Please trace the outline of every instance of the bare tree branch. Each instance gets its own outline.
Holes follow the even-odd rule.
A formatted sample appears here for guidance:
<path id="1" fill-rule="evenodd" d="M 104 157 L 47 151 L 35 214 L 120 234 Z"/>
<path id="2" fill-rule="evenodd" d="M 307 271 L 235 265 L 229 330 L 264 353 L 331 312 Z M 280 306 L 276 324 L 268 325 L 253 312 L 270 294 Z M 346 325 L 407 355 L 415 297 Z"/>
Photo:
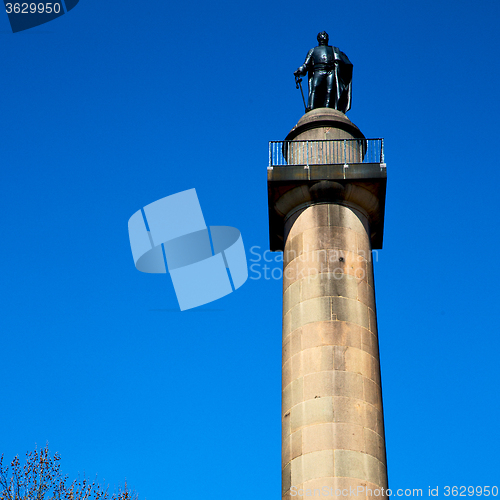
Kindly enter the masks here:
<path id="1" fill-rule="evenodd" d="M 138 495 L 134 492 L 129 490 L 126 481 L 123 490 L 120 486 L 117 493 L 109 494 L 107 486 L 103 486 L 95 480 L 91 482 L 85 477 L 69 482 L 68 477 L 63 475 L 60 471 L 60 456 L 56 453 L 51 456 L 47 444 L 44 448 L 26 453 L 26 460 L 22 467 L 18 456 L 14 457 L 9 467 L 4 466 L 4 456 L 0 455 L 0 500 L 138 500 Z"/>

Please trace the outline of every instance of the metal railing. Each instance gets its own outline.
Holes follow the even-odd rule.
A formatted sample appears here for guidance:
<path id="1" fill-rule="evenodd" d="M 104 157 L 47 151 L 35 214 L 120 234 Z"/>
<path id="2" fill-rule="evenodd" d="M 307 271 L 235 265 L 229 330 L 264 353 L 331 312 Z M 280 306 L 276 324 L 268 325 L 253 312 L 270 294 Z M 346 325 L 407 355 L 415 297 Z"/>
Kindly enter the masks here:
<path id="1" fill-rule="evenodd" d="M 269 141 L 269 167 L 294 165 L 307 167 L 315 165 L 342 164 L 346 165 L 356 163 L 384 163 L 384 139 L 379 138 L 375 139 L 350 139 L 295 141 Z"/>

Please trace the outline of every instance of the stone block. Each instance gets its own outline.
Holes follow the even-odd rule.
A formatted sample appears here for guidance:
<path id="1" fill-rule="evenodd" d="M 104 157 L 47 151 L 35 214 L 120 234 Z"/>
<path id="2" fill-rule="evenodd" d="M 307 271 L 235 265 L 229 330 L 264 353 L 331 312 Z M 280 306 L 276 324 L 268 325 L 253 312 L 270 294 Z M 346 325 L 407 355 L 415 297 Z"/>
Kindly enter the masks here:
<path id="1" fill-rule="evenodd" d="M 290 411 L 290 410 L 292 406 L 292 390 L 293 382 L 283 388 L 282 393 L 282 415 L 283 415 Z"/>
<path id="2" fill-rule="evenodd" d="M 369 320 L 369 330 L 375 335 L 377 335 L 377 323 L 376 312 L 372 309 L 368 308 Z"/>
<path id="3" fill-rule="evenodd" d="M 292 460 L 291 465 L 291 481 L 293 485 L 302 483 L 314 479 L 334 476 L 334 455 L 333 450 L 324 450 L 306 454 Z"/>
<path id="4" fill-rule="evenodd" d="M 366 453 L 373 456 L 379 460 L 380 462 L 385 463 L 386 459 L 385 452 L 385 445 L 384 438 L 377 433 L 365 427 L 364 432 L 364 445 Z"/>
<path id="5" fill-rule="evenodd" d="M 333 375 L 334 395 L 352 398 L 363 399 L 363 389 L 364 385 L 362 381 L 367 380 L 360 375 L 356 373 L 340 371 L 333 371 Z"/>
<path id="6" fill-rule="evenodd" d="M 286 439 L 291 435 L 291 412 L 289 411 L 282 416 L 282 442 Z"/>
<path id="7" fill-rule="evenodd" d="M 340 449 L 356 451 L 365 452 L 365 443 L 363 430 L 363 426 L 349 423 L 336 423 L 332 424 L 333 430 L 333 449 Z"/>
<path id="8" fill-rule="evenodd" d="M 338 476 L 355 478 L 371 482 L 377 485 L 381 485 L 380 466 L 380 462 L 375 458 L 370 455 L 360 452 L 348 450 L 335 450 L 335 475 Z"/>
<path id="9" fill-rule="evenodd" d="M 369 318 L 367 306 L 356 300 L 340 297 L 331 297 L 332 311 L 332 315 L 335 315 L 338 321 L 344 321 L 355 324 L 367 329 L 369 328 Z M 317 300 L 316 298 L 311 300 Z"/>
<path id="10" fill-rule="evenodd" d="M 302 432 L 303 452 L 304 454 L 334 448 L 333 443 L 333 423 L 325 423 L 323 424 L 313 425 L 303 428 Z"/>
<path id="11" fill-rule="evenodd" d="M 289 312 L 283 314 L 283 320 L 282 329 L 283 341 L 285 341 L 288 336 L 292 333 L 291 321 L 292 319 L 291 315 L 291 311 L 287 311 Z"/>
<path id="12" fill-rule="evenodd" d="M 379 485 L 366 481 L 365 489 L 366 491 L 366 500 L 384 500 L 389 498 L 386 493 L 387 486 Z M 384 488 L 384 491 L 381 489 Z"/>
<path id="13" fill-rule="evenodd" d="M 300 233 L 290 239 L 289 237 L 286 243 L 283 257 L 284 263 L 284 267 L 292 261 L 297 258 L 302 254 L 303 250 L 303 233 Z"/>
<path id="14" fill-rule="evenodd" d="M 290 311 L 292 316 L 291 320 L 292 330 L 299 328 L 309 323 L 320 321 L 327 321 L 332 319 L 331 297 L 319 297 L 317 298 L 311 299 L 301 302 Z"/>
<path id="15" fill-rule="evenodd" d="M 374 431 L 385 437 L 385 433 L 384 422 L 383 414 L 382 412 L 377 410 L 377 419 L 378 417 L 377 423 L 377 427 Z"/>
<path id="16" fill-rule="evenodd" d="M 300 429 L 306 426 L 324 423 L 329 423 L 333 421 L 333 401 L 332 397 L 324 397 L 307 400 L 292 407 L 290 414 L 291 418 L 291 432 L 295 432 Z"/>
<path id="17" fill-rule="evenodd" d="M 353 277 L 358 280 L 362 280 L 367 281 L 367 262 L 363 255 L 347 251 L 330 250 L 327 255 L 328 261 L 328 272 L 339 274 L 345 274 Z"/>
<path id="18" fill-rule="evenodd" d="M 321 478 L 313 479 L 309 481 L 305 481 L 302 485 L 302 496 L 296 495 L 295 498 L 303 500 L 304 499 L 318 499 L 325 498 L 329 500 L 333 499 L 336 500 L 348 500 L 348 498 L 336 497 L 333 495 L 335 494 L 336 478 L 332 477 L 323 477 Z M 352 500 L 363 500 L 358 497 Z"/>
<path id="19" fill-rule="evenodd" d="M 303 253 L 284 267 L 283 278 L 283 290 L 285 290 L 293 283 L 309 276 L 312 276 L 322 272 L 328 272 L 328 265 L 320 261 L 323 257 L 322 253 L 315 252 Z"/>
<path id="20" fill-rule="evenodd" d="M 317 297 L 326 296 L 339 296 L 358 300 L 358 285 L 359 281 L 349 274 L 337 273 L 328 273 L 330 272 L 306 277 L 300 280 L 300 300 L 305 300 Z"/>
<path id="21" fill-rule="evenodd" d="M 302 246 L 304 252 L 308 252 L 320 249 L 334 249 L 348 251 L 355 253 L 357 253 L 358 248 L 357 237 L 357 233 L 347 228 L 343 228 L 334 226 L 323 226 L 307 229 L 302 233 L 305 244 Z"/>
<path id="22" fill-rule="evenodd" d="M 283 340 L 282 349 L 282 365 L 291 358 L 291 335 L 289 335 Z"/>
<path id="23" fill-rule="evenodd" d="M 361 341 L 362 343 L 361 348 L 365 351 L 372 355 L 375 359 L 379 359 L 378 341 L 378 337 L 367 329 L 362 329 L 362 336 Z"/>
<path id="24" fill-rule="evenodd" d="M 388 482 L 387 469 L 386 465 L 384 460 L 384 462 L 379 462 L 379 469 L 380 485 L 385 489 L 389 488 L 388 487 Z"/>
<path id="25" fill-rule="evenodd" d="M 370 378 L 378 385 L 381 386 L 381 382 L 380 365 L 379 359 L 372 357 L 371 370 L 371 374 Z"/>
<path id="26" fill-rule="evenodd" d="M 282 460 L 282 470 L 286 465 L 290 463 L 292 458 L 291 451 L 291 436 L 288 436 L 282 439 L 282 452 L 281 456 Z"/>
<path id="27" fill-rule="evenodd" d="M 334 369 L 337 370 L 344 371 L 346 370 L 346 366 L 345 353 L 348 348 L 348 347 L 344 345 L 339 345 L 341 346 L 336 345 L 335 347 L 334 345 Z"/>
<path id="28" fill-rule="evenodd" d="M 357 290 L 357 300 L 364 304 L 369 308 L 375 310 L 375 294 L 373 286 L 368 285 L 367 281 L 363 280 L 359 282 Z"/>
<path id="29" fill-rule="evenodd" d="M 374 483 L 374 484 L 382 486 L 384 482 L 381 476 L 381 462 L 374 457 L 370 455 L 364 454 L 365 460 L 365 465 L 366 477 L 367 481 Z"/>
<path id="30" fill-rule="evenodd" d="M 353 208 L 346 206 L 334 204 L 329 204 L 329 221 L 330 225 L 344 228 L 348 228 L 362 235 L 370 235 L 369 225 L 366 217 L 359 211 Z"/>
<path id="31" fill-rule="evenodd" d="M 326 371 L 322 372 L 314 373 L 304 376 L 304 400 L 306 401 L 311 399 L 329 397 L 334 395 L 334 371 Z"/>
<path id="32" fill-rule="evenodd" d="M 361 256 L 352 252 L 332 249 L 325 249 L 308 252 L 304 252 L 300 256 L 284 266 L 283 279 L 283 290 L 286 291 L 289 286 L 296 281 L 310 277 L 310 281 L 317 279 L 317 275 L 327 273 L 342 274 L 346 274 L 351 276 L 358 280 L 363 280 L 367 281 L 367 261 Z"/>
<path id="33" fill-rule="evenodd" d="M 366 421 L 365 414 L 365 409 L 366 403 L 361 400 L 348 397 L 334 397 L 333 402 L 334 416 L 333 421 L 336 423 L 349 423 L 364 426 Z M 373 417 L 372 425 L 375 429 L 377 424 L 376 417 Z"/>
<path id="34" fill-rule="evenodd" d="M 291 346 L 291 356 L 295 355 L 296 354 L 302 350 L 302 344 L 301 346 L 302 341 L 301 336 L 302 338 L 302 330 L 303 329 L 299 328 L 293 331 L 292 330 L 290 342 Z"/>
<path id="35" fill-rule="evenodd" d="M 374 406 L 380 411 L 382 411 L 382 402 L 381 387 L 371 380 L 363 377 L 363 394 L 362 399 L 363 399 Z"/>
<path id="36" fill-rule="evenodd" d="M 359 479 L 347 477 L 335 477 L 335 485 L 334 492 L 340 492 L 340 495 L 329 496 L 334 500 L 366 500 L 365 486 L 367 482 Z M 358 491 L 358 487 L 360 488 Z"/>
<path id="37" fill-rule="evenodd" d="M 334 366 L 333 359 L 333 354 L 334 346 L 319 346 L 317 347 L 309 348 L 302 351 L 302 372 L 304 376 L 313 373 L 333 370 Z"/>
<path id="38" fill-rule="evenodd" d="M 334 456 L 335 464 L 335 476 L 340 477 L 346 477 L 355 478 L 363 480 L 367 480 L 365 469 L 364 453 L 348 450 L 335 450 Z"/>
<path id="39" fill-rule="evenodd" d="M 292 360 L 290 357 L 290 359 L 284 362 L 282 368 L 282 390 L 286 387 L 291 383 L 292 379 Z"/>
<path id="40" fill-rule="evenodd" d="M 285 314 L 289 311 L 300 302 L 300 281 L 295 281 L 284 291 L 283 296 L 283 313 Z"/>
<path id="41" fill-rule="evenodd" d="M 290 333 L 283 341 L 282 352 L 282 363 L 283 365 L 293 357 L 302 351 L 302 338 L 301 340 L 302 334 L 301 328 L 299 328 Z"/>
<path id="42" fill-rule="evenodd" d="M 365 480 L 347 477 L 334 477 L 332 478 L 323 478 L 304 482 L 301 486 L 304 492 L 303 498 L 326 498 L 334 500 L 380 500 L 385 498 L 380 490 L 380 496 L 373 495 L 367 497 L 367 493 L 374 492 L 381 487 Z M 322 488 L 319 493 L 317 488 Z M 316 491 L 315 495 L 312 493 Z M 294 498 L 301 498 L 297 496 Z"/>
<path id="43" fill-rule="evenodd" d="M 345 360 L 346 370 L 351 372 L 358 373 L 365 377 L 369 378 L 375 381 L 373 378 L 375 369 L 372 367 L 376 364 L 376 360 L 371 355 L 364 351 L 360 349 L 349 347 L 346 351 L 345 356 Z"/>
<path id="44" fill-rule="evenodd" d="M 303 454 L 302 435 L 302 430 L 298 430 L 298 431 L 292 433 L 291 438 L 291 450 L 292 460 L 299 456 Z"/>
<path id="45" fill-rule="evenodd" d="M 382 436 L 384 436 L 383 415 L 380 410 L 368 403 L 364 402 L 364 419 L 365 423 L 364 426 L 369 429 Z"/>
<path id="46" fill-rule="evenodd" d="M 365 232 L 366 233 L 357 233 L 357 252 L 368 255 L 368 253 L 371 253 L 371 240 L 369 234 Z M 368 259 L 366 260 L 370 260 L 372 259 Z"/>
<path id="47" fill-rule="evenodd" d="M 304 401 L 303 386 L 303 379 L 302 377 L 292 381 L 291 386 L 291 394 L 292 406 L 294 406 Z"/>
<path id="48" fill-rule="evenodd" d="M 316 204 L 308 207 L 303 210 L 294 222 L 288 236 L 304 232 L 305 230 L 313 227 L 328 226 L 328 205 L 324 204 Z"/>
<path id="49" fill-rule="evenodd" d="M 291 462 L 289 462 L 282 471 L 282 496 L 287 492 L 290 490 L 291 484 Z"/>
<path id="50" fill-rule="evenodd" d="M 302 360 L 303 356 L 303 351 L 302 351 L 291 357 L 291 379 L 292 381 L 297 379 L 298 378 L 303 376 Z"/>
<path id="51" fill-rule="evenodd" d="M 325 345 L 335 345 L 336 331 L 339 329 L 336 321 L 326 321 L 324 322 L 316 322 L 305 325 L 302 329 L 302 348 L 305 349 Z"/>

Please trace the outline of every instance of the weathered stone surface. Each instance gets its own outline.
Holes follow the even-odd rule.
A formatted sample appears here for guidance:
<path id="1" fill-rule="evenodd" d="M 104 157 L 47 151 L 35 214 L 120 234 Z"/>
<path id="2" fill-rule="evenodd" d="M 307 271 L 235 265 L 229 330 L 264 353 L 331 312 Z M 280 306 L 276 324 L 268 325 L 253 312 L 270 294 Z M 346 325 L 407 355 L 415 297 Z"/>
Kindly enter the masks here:
<path id="1" fill-rule="evenodd" d="M 328 423 L 333 421 L 333 397 L 322 397 L 308 400 L 293 406 L 290 412 L 291 418 L 291 432 L 295 432 L 300 429 L 306 426 L 324 423 Z"/>
<path id="2" fill-rule="evenodd" d="M 312 479 L 334 476 L 334 451 L 330 449 L 304 454 L 291 461 L 291 478 L 292 484 L 299 484 Z"/>
<path id="3" fill-rule="evenodd" d="M 289 493 L 288 492 L 288 497 L 284 497 L 290 489 L 291 485 L 291 463 L 289 463 L 283 468 L 282 473 L 282 495 L 283 499 L 290 497 Z"/>
<path id="4" fill-rule="evenodd" d="M 386 497 L 382 492 L 379 486 L 367 481 L 354 478 L 340 477 L 325 477 L 306 481 L 298 486 L 293 484 L 293 495 L 289 498 L 326 498 L 334 500 L 346 500 L 350 498 L 357 500 L 379 500 Z"/>
<path id="5" fill-rule="evenodd" d="M 333 346 L 319 346 L 301 351 L 297 356 L 301 355 L 302 359 L 302 376 L 305 376 L 314 373 L 333 370 L 334 364 L 333 352 L 334 348 Z"/>
<path id="6" fill-rule="evenodd" d="M 291 451 L 291 435 L 287 435 L 282 438 L 282 452 L 281 456 L 282 460 L 282 471 L 286 465 L 290 462 L 292 458 Z"/>
<path id="7" fill-rule="evenodd" d="M 283 498 L 291 498 L 290 488 L 359 487 L 376 489 L 387 485 L 385 448 L 373 274 L 368 222 L 362 211 L 344 205 L 320 204 L 303 209 L 289 219 L 285 253 L 283 291 L 283 398 L 282 402 L 283 428 Z M 364 490 L 356 498 L 366 500 L 372 497 Z"/>
<path id="8" fill-rule="evenodd" d="M 364 256 L 353 252 L 328 248 L 324 248 L 301 253 L 300 256 L 294 259 L 290 262 L 284 264 L 283 279 L 283 289 L 286 291 L 289 286 L 296 281 L 308 278 L 310 283 L 319 278 L 318 275 L 327 273 L 340 274 L 345 274 L 358 280 L 363 280 L 373 287 L 373 278 L 371 268 L 371 262 Z"/>
<path id="9" fill-rule="evenodd" d="M 303 453 L 303 445 L 302 430 L 299 430 L 291 434 L 291 456 L 292 460 L 302 455 Z"/>
<path id="10" fill-rule="evenodd" d="M 385 463 L 386 459 L 385 447 L 385 443 L 384 438 L 377 433 L 367 428 L 364 428 L 364 451 L 378 459 L 380 462 Z"/>
<path id="11" fill-rule="evenodd" d="M 288 234 L 287 240 L 296 236 L 297 235 L 302 233 L 306 230 L 314 227 L 327 226 L 329 225 L 328 220 L 328 205 L 324 204 L 316 205 L 314 210 L 309 210 L 309 209 L 301 211 L 297 218 L 295 220 Z"/>
<path id="12" fill-rule="evenodd" d="M 335 476 L 340 477 L 350 477 L 368 481 L 377 485 L 381 485 L 383 481 L 381 477 L 380 461 L 370 455 L 360 452 L 348 450 L 337 449 L 335 452 Z"/>
<path id="13" fill-rule="evenodd" d="M 283 324 L 284 335 L 288 335 L 293 331 L 309 323 L 320 321 L 326 321 L 336 319 L 332 314 L 332 303 L 333 297 L 317 297 L 299 303 L 284 315 Z M 357 307 L 364 312 L 363 316 L 361 320 L 364 324 L 360 326 L 368 325 L 368 309 L 359 302 L 359 306 L 353 305 L 351 307 Z M 366 312 L 362 309 L 366 309 Z"/>

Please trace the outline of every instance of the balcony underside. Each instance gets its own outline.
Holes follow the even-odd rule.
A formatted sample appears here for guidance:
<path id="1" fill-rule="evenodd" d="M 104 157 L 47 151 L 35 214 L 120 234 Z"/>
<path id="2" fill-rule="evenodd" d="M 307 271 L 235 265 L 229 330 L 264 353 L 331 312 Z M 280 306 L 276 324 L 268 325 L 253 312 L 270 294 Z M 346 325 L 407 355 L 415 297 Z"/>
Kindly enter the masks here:
<path id="1" fill-rule="evenodd" d="M 299 186 L 306 186 L 310 187 L 322 181 L 332 181 L 343 186 L 351 184 L 367 190 L 378 199 L 378 208 L 376 216 L 371 219 L 371 240 L 373 249 L 382 249 L 387 175 L 385 163 L 354 163 L 349 165 L 339 164 L 329 164 L 311 165 L 307 167 L 303 165 L 293 165 L 268 167 L 268 194 L 270 251 L 283 251 L 284 245 L 284 216 L 275 209 L 276 202 L 287 192 Z M 328 203 L 344 203 L 341 199 L 323 197 L 311 202 Z"/>

